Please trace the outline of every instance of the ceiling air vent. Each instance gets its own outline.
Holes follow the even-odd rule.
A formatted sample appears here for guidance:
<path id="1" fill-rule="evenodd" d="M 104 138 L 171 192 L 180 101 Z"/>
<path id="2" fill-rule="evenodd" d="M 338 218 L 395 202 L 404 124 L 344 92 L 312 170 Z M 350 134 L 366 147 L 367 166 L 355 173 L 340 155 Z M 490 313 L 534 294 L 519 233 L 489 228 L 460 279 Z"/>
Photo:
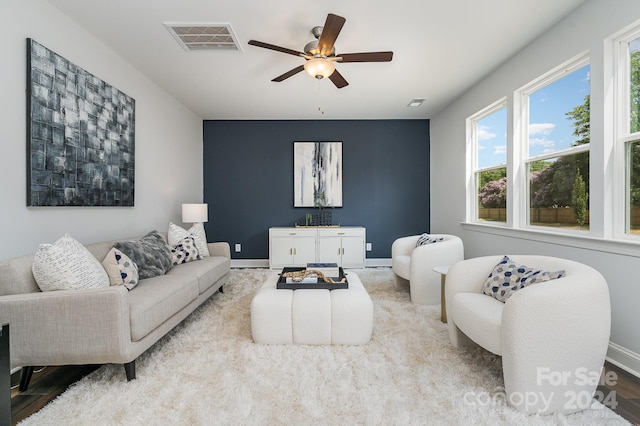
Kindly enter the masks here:
<path id="1" fill-rule="evenodd" d="M 240 46 L 230 24 L 226 23 L 164 23 L 165 26 L 182 47 L 187 51 L 226 50 L 237 51 L 241 50 Z"/>

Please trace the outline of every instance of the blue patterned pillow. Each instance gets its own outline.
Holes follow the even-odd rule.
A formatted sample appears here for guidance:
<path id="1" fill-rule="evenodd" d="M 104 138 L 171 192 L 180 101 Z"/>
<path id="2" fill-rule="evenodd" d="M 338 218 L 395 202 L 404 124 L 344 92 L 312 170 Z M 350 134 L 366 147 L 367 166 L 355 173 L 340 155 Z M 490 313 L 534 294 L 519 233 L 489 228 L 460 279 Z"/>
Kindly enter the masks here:
<path id="1" fill-rule="evenodd" d="M 202 258 L 196 245 L 195 240 L 193 236 L 188 236 L 183 239 L 175 246 L 171 249 L 173 265 L 176 265 L 193 261 L 202 259 Z"/>
<path id="2" fill-rule="evenodd" d="M 423 245 L 435 243 L 443 241 L 445 239 L 442 237 L 434 237 L 426 233 L 423 233 L 419 238 L 416 243 L 416 247 L 422 246 Z"/>
<path id="3" fill-rule="evenodd" d="M 483 293 L 493 297 L 502 302 L 506 302 L 515 292 L 529 285 L 563 277 L 566 275 L 564 270 L 560 271 L 550 272 L 544 271 L 515 263 L 508 256 L 504 256 L 502 260 L 496 265 L 483 286 Z"/>

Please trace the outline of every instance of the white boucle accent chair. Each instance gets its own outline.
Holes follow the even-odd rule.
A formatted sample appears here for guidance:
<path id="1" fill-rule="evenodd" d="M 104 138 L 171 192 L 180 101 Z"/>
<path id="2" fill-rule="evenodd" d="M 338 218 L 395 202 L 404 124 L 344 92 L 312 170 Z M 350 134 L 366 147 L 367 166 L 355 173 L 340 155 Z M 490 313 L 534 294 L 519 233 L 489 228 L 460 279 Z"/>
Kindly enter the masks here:
<path id="1" fill-rule="evenodd" d="M 394 286 L 398 288 L 408 281 L 409 283 L 411 302 L 417 304 L 438 304 L 441 300 L 441 275 L 432 270 L 437 266 L 448 266 L 464 259 L 464 249 L 462 240 L 457 236 L 445 234 L 428 234 L 432 237 L 437 238 L 441 237 L 445 240 L 439 242 L 415 247 L 420 235 L 416 235 L 398 238 L 392 244 L 392 268 L 394 275 Z"/>
<path id="2" fill-rule="evenodd" d="M 503 259 L 501 255 L 473 258 L 456 263 L 448 272 L 446 280 L 446 300 L 450 342 L 457 347 L 476 344 L 497 355 L 501 355 L 506 396 L 509 406 L 528 413 L 571 413 L 590 407 L 599 380 L 609 342 L 611 316 L 608 286 L 603 276 L 591 267 L 574 261 L 546 256 L 530 255 L 508 256 L 513 262 L 548 271 L 565 270 L 566 276 L 550 281 L 533 284 L 515 292 L 505 303 L 483 293 L 482 288 L 492 270 Z"/>

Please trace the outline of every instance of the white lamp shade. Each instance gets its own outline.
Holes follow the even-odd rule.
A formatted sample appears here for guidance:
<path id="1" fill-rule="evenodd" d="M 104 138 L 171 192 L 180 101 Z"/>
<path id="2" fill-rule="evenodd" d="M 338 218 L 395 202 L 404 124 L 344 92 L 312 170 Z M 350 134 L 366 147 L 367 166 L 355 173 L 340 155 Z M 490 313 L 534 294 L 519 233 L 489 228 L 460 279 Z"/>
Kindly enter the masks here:
<path id="1" fill-rule="evenodd" d="M 305 71 L 311 76 L 320 79 L 329 77 L 335 70 L 335 63 L 332 61 L 325 58 L 317 57 L 319 58 L 313 58 L 305 62 L 304 67 Z"/>
<path id="2" fill-rule="evenodd" d="M 202 204 L 182 204 L 182 219 L 183 223 L 189 223 L 208 222 L 208 204 L 204 203 Z"/>

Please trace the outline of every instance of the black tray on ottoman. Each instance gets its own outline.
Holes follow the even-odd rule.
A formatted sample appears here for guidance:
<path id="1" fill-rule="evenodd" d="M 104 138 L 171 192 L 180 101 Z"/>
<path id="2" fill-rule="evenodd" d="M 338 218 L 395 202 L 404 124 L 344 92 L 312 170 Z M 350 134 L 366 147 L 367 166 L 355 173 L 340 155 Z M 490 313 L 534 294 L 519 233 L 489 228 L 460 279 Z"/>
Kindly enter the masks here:
<path id="1" fill-rule="evenodd" d="M 304 267 L 284 267 L 279 277 L 277 284 L 277 289 L 289 289 L 293 290 L 300 289 L 325 289 L 329 290 L 342 289 L 348 289 L 348 281 L 341 283 L 333 283 L 327 282 L 318 277 L 317 283 L 308 283 L 298 282 L 300 283 L 293 282 L 287 283 L 286 278 L 281 275 L 285 273 L 301 271 L 307 269 Z M 339 266 L 339 275 L 338 280 L 345 278 L 345 274 L 343 268 Z"/>

